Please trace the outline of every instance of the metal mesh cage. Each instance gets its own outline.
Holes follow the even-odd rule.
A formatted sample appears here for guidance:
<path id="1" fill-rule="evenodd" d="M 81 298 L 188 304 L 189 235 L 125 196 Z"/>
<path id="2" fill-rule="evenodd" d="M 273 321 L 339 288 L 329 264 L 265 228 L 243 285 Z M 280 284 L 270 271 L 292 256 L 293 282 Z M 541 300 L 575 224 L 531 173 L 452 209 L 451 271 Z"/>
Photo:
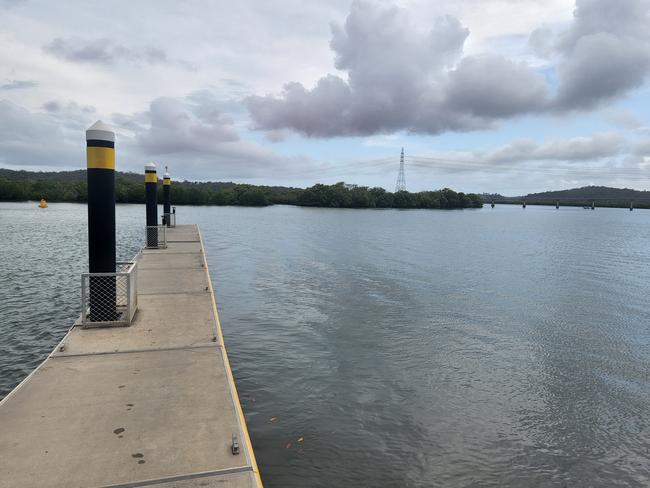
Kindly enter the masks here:
<path id="1" fill-rule="evenodd" d="M 166 234 L 166 225 L 158 225 L 156 226 L 146 226 L 146 242 L 145 247 L 148 249 L 163 249 L 167 247 Z"/>
<path id="2" fill-rule="evenodd" d="M 137 309 L 137 261 L 117 262 L 117 273 L 83 273 L 81 277 L 82 313 L 81 322 L 83 326 L 125 326 L 130 324 Z"/>

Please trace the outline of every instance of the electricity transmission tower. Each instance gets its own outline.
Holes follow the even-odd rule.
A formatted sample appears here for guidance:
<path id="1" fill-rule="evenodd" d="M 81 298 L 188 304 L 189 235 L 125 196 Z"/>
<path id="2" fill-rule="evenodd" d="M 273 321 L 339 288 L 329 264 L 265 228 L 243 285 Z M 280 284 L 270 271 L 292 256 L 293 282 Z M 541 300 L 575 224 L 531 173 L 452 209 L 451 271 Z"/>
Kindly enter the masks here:
<path id="1" fill-rule="evenodd" d="M 401 151 L 399 171 L 395 189 L 395 192 L 406 191 L 406 185 L 404 169 L 404 150 L 403 147 Z"/>

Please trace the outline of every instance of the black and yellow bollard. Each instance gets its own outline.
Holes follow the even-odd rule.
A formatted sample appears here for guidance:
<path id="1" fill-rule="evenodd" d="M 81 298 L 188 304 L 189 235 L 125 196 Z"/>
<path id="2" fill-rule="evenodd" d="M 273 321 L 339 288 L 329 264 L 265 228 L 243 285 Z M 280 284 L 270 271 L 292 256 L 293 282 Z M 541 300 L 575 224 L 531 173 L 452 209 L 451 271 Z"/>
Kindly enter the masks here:
<path id="1" fill-rule="evenodd" d="M 86 131 L 87 151 L 88 226 L 89 273 L 116 273 L 115 203 L 115 134 L 108 125 L 98 121 Z M 89 300 L 90 318 L 92 322 L 113 321 L 117 319 L 115 278 L 104 276 L 90 276 L 89 289 Z"/>
<path id="2" fill-rule="evenodd" d="M 163 181 L 163 222 L 167 227 L 171 227 L 171 178 L 168 172 L 168 168 L 166 166 Z"/>
<path id="3" fill-rule="evenodd" d="M 145 192 L 146 210 L 147 242 L 147 247 L 152 248 L 158 248 L 158 236 L 157 203 L 157 180 L 156 165 L 150 162 L 145 165 Z"/>

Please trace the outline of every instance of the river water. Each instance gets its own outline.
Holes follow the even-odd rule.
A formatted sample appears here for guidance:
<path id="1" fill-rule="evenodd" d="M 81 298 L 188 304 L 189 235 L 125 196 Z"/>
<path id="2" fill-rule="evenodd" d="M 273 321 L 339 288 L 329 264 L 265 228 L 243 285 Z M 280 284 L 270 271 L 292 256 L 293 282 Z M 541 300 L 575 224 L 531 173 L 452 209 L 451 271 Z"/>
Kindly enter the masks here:
<path id="1" fill-rule="evenodd" d="M 233 370 L 266 487 L 605 487 L 650 486 L 650 211 L 503 206 L 465 211 L 425 211 L 313 209 L 278 206 L 266 208 L 178 207 L 178 221 L 200 224 Z M 0 203 L 0 396 L 6 394 L 46 356 L 79 313 L 79 274 L 86 269 L 86 206 L 54 203 L 45 211 L 33 204 Z M 119 257 L 130 258 L 141 244 L 144 207 L 123 204 L 117 208 Z"/>

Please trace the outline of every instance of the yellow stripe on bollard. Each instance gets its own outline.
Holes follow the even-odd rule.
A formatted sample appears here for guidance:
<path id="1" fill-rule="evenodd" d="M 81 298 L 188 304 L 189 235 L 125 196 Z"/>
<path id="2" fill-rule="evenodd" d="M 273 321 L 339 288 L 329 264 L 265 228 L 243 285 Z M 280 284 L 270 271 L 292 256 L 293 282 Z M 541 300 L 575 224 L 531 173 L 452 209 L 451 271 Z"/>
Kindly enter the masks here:
<path id="1" fill-rule="evenodd" d="M 87 168 L 92 169 L 104 169 L 115 170 L 115 152 L 114 148 L 104 147 L 86 147 L 87 155 Z"/>

